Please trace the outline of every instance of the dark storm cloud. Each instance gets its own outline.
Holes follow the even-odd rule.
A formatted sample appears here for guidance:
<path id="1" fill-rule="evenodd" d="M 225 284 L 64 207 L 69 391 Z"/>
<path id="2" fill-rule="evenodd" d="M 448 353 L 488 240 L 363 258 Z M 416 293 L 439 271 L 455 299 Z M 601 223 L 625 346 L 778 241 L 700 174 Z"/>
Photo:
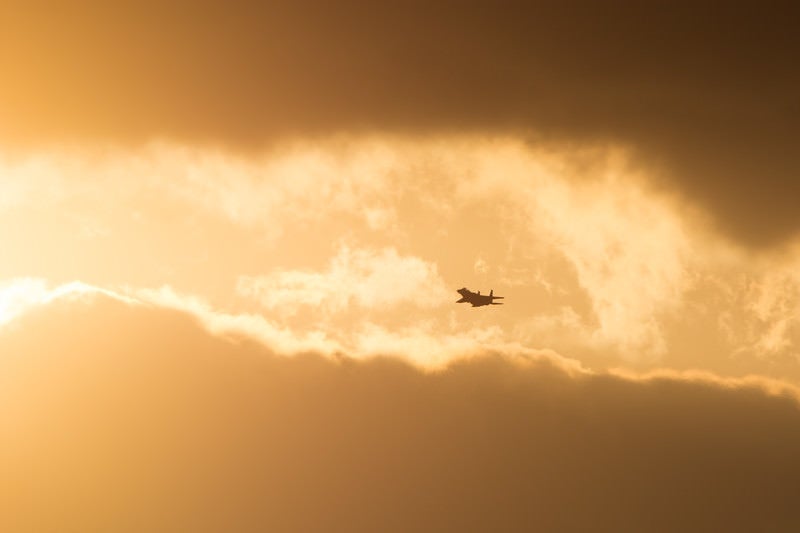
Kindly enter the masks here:
<path id="1" fill-rule="evenodd" d="M 92 301 L 55 303 L 14 323 L 0 335 L 0 468 L 2 472 L 0 525 L 4 531 L 241 531 L 792 531 L 800 525 L 795 498 L 800 480 L 800 411 L 794 398 L 769 396 L 755 388 L 730 388 L 671 379 L 634 381 L 606 376 L 571 376 L 546 361 L 524 368 L 494 357 L 458 364 L 439 374 L 424 374 L 394 360 L 332 362 L 314 356 L 276 357 L 248 342 L 233 343 L 210 336 L 183 314 L 96 298 Z"/>
<path id="2" fill-rule="evenodd" d="M 392 3 L 356 2 L 183 3 L 175 1 L 129 5 L 87 2 L 47 9 L 32 3 L 0 11 L 0 64 L 3 68 L 0 104 L 7 139 L 79 137 L 145 139 L 155 135 L 254 144 L 282 135 L 344 131 L 522 132 L 554 140 L 623 142 L 637 147 L 646 163 L 658 169 L 690 197 L 712 210 L 722 227 L 749 244 L 766 244 L 790 235 L 800 224 L 795 202 L 800 187 L 797 143 L 800 83 L 796 16 L 779 4 L 754 3 L 750 5 L 686 2 L 406 2 Z"/>

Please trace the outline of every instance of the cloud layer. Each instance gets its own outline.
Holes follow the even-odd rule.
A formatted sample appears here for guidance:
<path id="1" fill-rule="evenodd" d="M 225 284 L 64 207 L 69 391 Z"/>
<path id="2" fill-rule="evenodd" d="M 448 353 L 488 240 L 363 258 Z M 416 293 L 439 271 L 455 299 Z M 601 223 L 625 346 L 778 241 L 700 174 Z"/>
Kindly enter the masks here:
<path id="1" fill-rule="evenodd" d="M 0 449 L 2 529 L 22 533 L 72 530 L 157 531 L 299 531 L 520 530 L 709 531 L 793 530 L 800 526 L 800 516 L 790 495 L 800 478 L 800 411 L 795 397 L 766 394 L 765 388 L 733 381 L 661 376 L 645 379 L 576 372 L 547 357 L 514 362 L 494 356 L 456 364 L 443 371 L 425 374 L 396 360 L 331 360 L 312 355 L 282 358 L 241 336 L 236 342 L 212 336 L 184 313 L 97 296 L 56 300 L 0 329 Z"/>
<path id="2" fill-rule="evenodd" d="M 333 313 L 342 312 L 351 305 L 371 309 L 390 309 L 399 304 L 407 303 L 421 307 L 434 307 L 448 301 L 451 292 L 438 274 L 436 266 L 413 256 L 401 256 L 393 247 L 380 250 L 351 250 L 345 246 L 340 249 L 326 272 L 282 271 L 255 277 L 245 276 L 239 279 L 237 288 L 240 293 L 248 297 L 257 299 L 264 308 L 279 311 L 283 308 L 290 314 L 305 306 L 314 306 Z"/>
<path id="3" fill-rule="evenodd" d="M 447 353 L 437 364 L 490 345 L 562 352 L 594 369 L 624 366 L 702 369 L 734 377 L 755 373 L 781 379 L 800 380 L 797 357 L 800 280 L 795 274 L 800 252 L 792 245 L 767 254 L 732 246 L 673 196 L 651 186 L 626 151 L 601 145 L 579 150 L 533 147 L 517 137 L 456 136 L 421 139 L 394 136 L 338 137 L 291 143 L 256 154 L 157 142 L 138 149 L 76 147 L 0 155 L 0 247 L 11 251 L 0 265 L 0 279 L 41 278 L 57 285 L 79 279 L 100 287 L 148 291 L 156 300 L 274 340 L 276 351 L 314 350 L 363 354 L 385 353 L 393 344 L 406 353 Z M 455 289 L 464 286 L 506 296 L 505 305 L 487 310 L 454 305 Z"/>
<path id="4" fill-rule="evenodd" d="M 487 133 L 526 132 L 533 137 L 574 144 L 600 142 L 633 146 L 652 178 L 666 181 L 712 212 L 723 229 L 747 244 L 764 245 L 791 235 L 800 223 L 793 200 L 797 195 L 797 102 L 800 82 L 794 65 L 798 42 L 794 18 L 778 7 L 659 3 L 515 3 L 499 8 L 491 3 L 413 2 L 394 7 L 353 0 L 330 7 L 318 2 L 222 3 L 211 1 L 185 3 L 177 0 L 165 3 L 117 2 L 113 7 L 97 1 L 82 2 L 84 16 L 58 8 L 39 10 L 26 3 L 5 2 L 0 20 L 0 64 L 7 80 L 0 89 L 1 132 L 7 141 L 113 140 L 127 142 L 163 137 L 188 141 L 213 141 L 244 147 L 287 136 L 339 132 Z"/>

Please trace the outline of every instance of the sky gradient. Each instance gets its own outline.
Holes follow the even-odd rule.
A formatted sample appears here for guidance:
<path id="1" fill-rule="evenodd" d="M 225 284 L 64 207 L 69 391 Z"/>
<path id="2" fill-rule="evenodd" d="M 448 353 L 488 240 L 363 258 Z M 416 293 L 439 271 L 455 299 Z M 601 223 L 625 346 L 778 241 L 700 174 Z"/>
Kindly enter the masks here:
<path id="1" fill-rule="evenodd" d="M 800 256 L 796 135 L 799 91 L 796 20 L 778 4 L 740 7 L 682 3 L 461 3 L 271 2 L 78 2 L 72 5 L 6 1 L 0 4 L 0 497 L 2 531 L 676 531 L 791 531 L 800 524 L 793 497 L 800 482 L 800 359 Z M 505 296 L 503 307 L 472 308 L 455 303 L 461 286 Z"/>

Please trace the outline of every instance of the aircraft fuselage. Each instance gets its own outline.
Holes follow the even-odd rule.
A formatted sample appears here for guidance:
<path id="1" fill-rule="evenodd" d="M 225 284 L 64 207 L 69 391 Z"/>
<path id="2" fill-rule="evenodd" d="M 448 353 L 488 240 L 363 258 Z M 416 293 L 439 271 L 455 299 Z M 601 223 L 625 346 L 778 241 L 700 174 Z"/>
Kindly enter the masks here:
<path id="1" fill-rule="evenodd" d="M 470 303 L 474 307 L 490 305 L 502 305 L 502 302 L 495 302 L 496 299 L 502 299 L 505 297 L 497 296 L 493 296 L 493 289 L 489 295 L 481 295 L 479 290 L 477 293 L 470 291 L 466 288 L 462 288 L 457 291 L 462 297 L 455 303 Z"/>

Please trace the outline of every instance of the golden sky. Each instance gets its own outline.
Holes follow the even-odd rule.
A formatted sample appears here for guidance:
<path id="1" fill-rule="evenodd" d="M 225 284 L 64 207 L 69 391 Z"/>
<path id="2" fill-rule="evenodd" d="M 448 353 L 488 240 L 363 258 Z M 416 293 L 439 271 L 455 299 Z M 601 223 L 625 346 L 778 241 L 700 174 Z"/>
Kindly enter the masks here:
<path id="1" fill-rule="evenodd" d="M 798 194 L 796 25 L 778 9 L 650 3 L 485 5 L 441 2 L 377 6 L 367 2 L 114 2 L 41 3 L 0 0 L 0 530 L 7 531 L 667 531 L 794 530 L 800 523 L 792 498 L 800 481 L 800 358 L 800 256 Z M 505 296 L 504 306 L 475 308 L 455 303 L 461 286 Z"/>

